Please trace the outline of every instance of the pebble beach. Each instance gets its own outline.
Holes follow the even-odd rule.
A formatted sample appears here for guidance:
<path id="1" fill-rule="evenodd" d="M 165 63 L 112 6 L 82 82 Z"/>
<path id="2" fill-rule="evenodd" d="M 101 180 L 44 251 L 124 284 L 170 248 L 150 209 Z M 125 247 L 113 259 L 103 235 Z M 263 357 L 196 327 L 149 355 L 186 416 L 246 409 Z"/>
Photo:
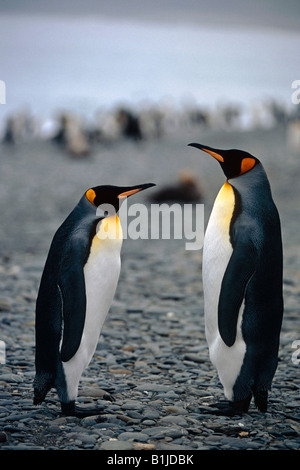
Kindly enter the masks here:
<path id="1" fill-rule="evenodd" d="M 0 366 L 0 450 L 11 450 L 187 451 L 216 450 L 300 450 L 300 328 L 299 305 L 300 298 L 299 201 L 300 156 L 288 148 L 286 126 L 244 130 L 186 127 L 158 138 L 135 142 L 123 138 L 116 142 L 94 145 L 89 156 L 73 159 L 61 148 L 50 141 L 39 139 L 0 145 L 1 175 L 0 200 L 1 216 L 0 239 L 0 339 L 5 345 L 5 357 Z M 83 406 L 96 405 L 102 409 L 102 415 L 82 419 L 62 416 L 55 391 L 51 391 L 42 405 L 33 406 L 35 300 L 43 268 L 52 238 L 56 230 L 89 187 L 102 184 L 132 185 L 153 182 L 156 186 L 129 199 L 128 205 L 140 202 L 150 208 L 150 193 L 177 180 L 179 172 L 187 169 L 193 173 L 202 191 L 206 225 L 216 194 L 224 181 L 224 176 L 216 161 L 187 145 L 191 142 L 199 142 L 217 148 L 239 148 L 250 152 L 261 160 L 269 177 L 274 199 L 280 213 L 284 250 L 284 296 L 285 308 L 279 354 L 279 363 L 270 395 L 268 412 L 262 414 L 251 404 L 248 414 L 231 418 L 212 415 L 210 404 L 223 399 L 223 391 L 216 372 L 209 360 L 204 328 L 203 296 L 201 270 L 202 250 L 186 250 L 186 239 L 128 239 L 123 241 L 121 274 L 115 297 L 102 331 L 95 355 L 80 381 L 78 401 Z"/>

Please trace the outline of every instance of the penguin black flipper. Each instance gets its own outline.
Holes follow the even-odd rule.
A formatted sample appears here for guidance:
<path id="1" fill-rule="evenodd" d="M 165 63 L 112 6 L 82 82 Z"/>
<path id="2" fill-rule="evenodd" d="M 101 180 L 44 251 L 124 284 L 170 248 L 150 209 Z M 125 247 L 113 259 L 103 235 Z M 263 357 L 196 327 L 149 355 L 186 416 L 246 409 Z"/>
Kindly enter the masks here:
<path id="1" fill-rule="evenodd" d="M 84 327 L 86 307 L 85 282 L 83 270 L 79 263 L 75 263 L 70 267 L 62 267 L 60 279 L 58 285 L 62 303 L 63 335 L 61 349 L 61 360 L 65 362 L 69 361 L 75 354 L 79 347 L 81 340 Z"/>
<path id="2" fill-rule="evenodd" d="M 86 239 L 86 233 L 78 231 L 73 236 L 70 240 L 68 247 L 61 262 L 58 279 L 58 287 L 61 299 L 63 327 L 63 332 L 60 355 L 63 362 L 69 361 L 76 353 L 80 345 L 81 340 L 84 327 L 86 312 L 86 293 L 84 273 L 84 266 L 88 258 L 90 249 Z M 97 223 L 103 219 L 102 216 L 97 219 Z M 96 228 L 92 232 L 92 236 L 96 232 Z"/>
<path id="3" fill-rule="evenodd" d="M 222 281 L 218 307 L 218 327 L 220 335 L 226 345 L 230 348 L 235 343 L 237 328 L 237 324 L 240 308 L 244 299 L 248 283 L 254 273 L 256 268 L 257 252 L 255 246 L 249 242 L 249 236 L 243 236 L 240 232 L 238 242 L 236 243 L 232 254 L 228 264 Z"/>

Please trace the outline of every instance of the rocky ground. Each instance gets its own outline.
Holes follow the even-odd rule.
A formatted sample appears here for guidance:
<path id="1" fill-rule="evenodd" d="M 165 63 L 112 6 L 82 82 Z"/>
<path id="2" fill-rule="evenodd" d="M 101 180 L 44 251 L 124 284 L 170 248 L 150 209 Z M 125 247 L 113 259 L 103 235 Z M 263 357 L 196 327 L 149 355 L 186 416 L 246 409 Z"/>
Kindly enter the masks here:
<path id="1" fill-rule="evenodd" d="M 1 206 L 0 339 L 5 342 L 6 359 L 0 367 L 0 449 L 5 450 L 193 450 L 300 450 L 300 420 L 299 407 L 300 385 L 300 331 L 299 310 L 300 288 L 299 219 L 299 156 L 287 152 L 284 128 L 243 132 L 200 130 L 195 128 L 154 141 L 136 143 L 125 141 L 106 146 L 98 145 L 89 158 L 73 160 L 51 142 L 29 142 L 1 148 Z M 247 150 L 261 158 L 268 173 L 281 216 L 284 242 L 284 283 L 285 311 L 279 356 L 279 366 L 273 383 L 268 413 L 262 414 L 251 405 L 248 415 L 233 418 L 214 416 L 208 405 L 224 397 L 215 369 L 209 361 L 204 332 L 201 268 L 202 250 L 190 251 L 185 249 L 185 240 L 124 240 L 122 254 L 122 270 L 115 298 L 100 338 L 96 353 L 80 384 L 79 400 L 83 407 L 95 403 L 104 410 L 99 418 L 60 417 L 60 408 L 54 391 L 49 394 L 45 403 L 38 407 L 33 405 L 32 384 L 34 373 L 34 309 L 39 281 L 51 239 L 56 229 L 89 186 L 103 183 L 136 184 L 152 181 L 159 186 L 174 181 L 182 168 L 188 168 L 194 172 L 203 190 L 206 220 L 217 191 L 224 179 L 219 167 L 213 159 L 186 146 L 189 142 L 198 140 L 202 143 L 221 148 L 237 147 Z M 129 203 L 146 201 L 146 193 L 142 193 Z"/>

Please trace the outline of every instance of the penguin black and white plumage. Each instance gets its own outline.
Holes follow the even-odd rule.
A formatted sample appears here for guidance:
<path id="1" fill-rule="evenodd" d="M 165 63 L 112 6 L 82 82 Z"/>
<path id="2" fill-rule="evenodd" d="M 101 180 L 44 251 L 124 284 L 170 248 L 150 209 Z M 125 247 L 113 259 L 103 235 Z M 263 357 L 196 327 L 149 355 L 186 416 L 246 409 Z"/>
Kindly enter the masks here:
<path id="1" fill-rule="evenodd" d="M 86 191 L 76 206 L 54 235 L 42 275 L 36 305 L 36 353 L 35 357 L 36 373 L 34 381 L 34 404 L 42 403 L 51 387 L 56 389 L 60 400 L 62 413 L 66 415 L 85 416 L 98 413 L 98 410 L 80 410 L 75 404 L 78 392 L 78 386 L 82 373 L 93 357 L 105 319 L 114 296 L 120 273 L 120 255 L 123 237 L 121 224 L 117 213 L 124 198 L 155 185 L 150 183 L 132 187 L 100 186 L 91 188 Z"/>
<path id="2" fill-rule="evenodd" d="M 282 276 L 282 244 L 279 214 L 273 200 L 269 182 L 261 162 L 250 154 L 239 150 L 219 150 L 199 144 L 188 144 L 206 152 L 219 161 L 227 179 L 217 196 L 209 220 L 204 239 L 202 267 L 205 317 L 205 328 L 211 362 L 215 365 L 226 396 L 229 401 L 223 411 L 220 406 L 217 413 L 230 415 L 248 411 L 252 396 L 259 410 L 263 412 L 267 411 L 268 395 L 277 366 L 280 335 L 283 313 Z"/>

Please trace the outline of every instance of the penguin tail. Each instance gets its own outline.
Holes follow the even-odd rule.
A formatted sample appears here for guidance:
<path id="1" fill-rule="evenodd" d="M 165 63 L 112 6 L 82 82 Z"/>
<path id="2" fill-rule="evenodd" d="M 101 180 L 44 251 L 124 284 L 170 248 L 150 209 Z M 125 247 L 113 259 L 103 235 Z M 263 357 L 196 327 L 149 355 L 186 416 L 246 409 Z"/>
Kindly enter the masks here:
<path id="1" fill-rule="evenodd" d="M 42 403 L 44 400 L 48 392 L 52 387 L 53 382 L 53 378 L 51 374 L 47 373 L 43 372 L 45 373 L 37 373 L 35 377 L 33 385 L 34 391 L 34 397 L 33 401 L 34 405 L 38 405 Z"/>

